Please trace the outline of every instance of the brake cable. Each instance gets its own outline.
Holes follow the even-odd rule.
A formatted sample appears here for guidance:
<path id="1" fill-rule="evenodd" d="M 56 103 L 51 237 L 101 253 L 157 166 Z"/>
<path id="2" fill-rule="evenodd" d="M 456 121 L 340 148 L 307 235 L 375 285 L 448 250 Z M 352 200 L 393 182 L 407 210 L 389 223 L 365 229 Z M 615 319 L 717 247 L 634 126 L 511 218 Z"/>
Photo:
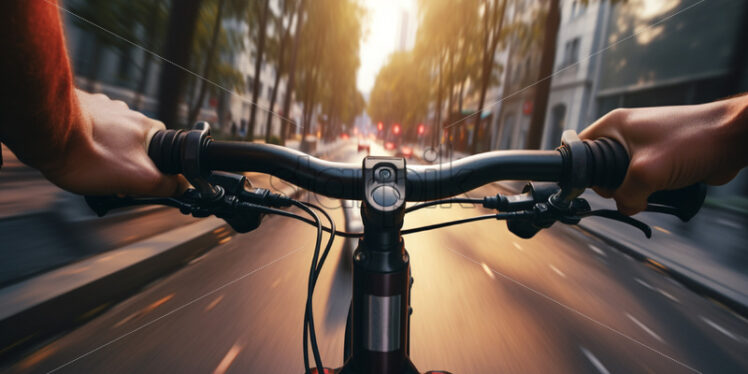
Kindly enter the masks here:
<path id="1" fill-rule="evenodd" d="M 292 204 L 303 210 L 313 218 L 316 224 L 317 230 L 316 242 L 309 275 L 307 295 L 307 300 L 305 310 L 305 318 L 303 330 L 303 348 L 304 362 L 306 373 L 312 373 L 309 366 L 307 341 L 309 340 L 312 346 L 312 353 L 319 373 L 323 368 L 319 351 L 316 340 L 316 333 L 314 325 L 312 303 L 313 292 L 316 279 L 315 274 L 317 267 L 317 261 L 321 247 L 322 233 L 322 224 L 317 214 L 309 207 L 300 201 L 292 200 Z"/>
<path id="2" fill-rule="evenodd" d="M 409 229 L 402 230 L 400 235 L 405 235 L 430 230 L 455 225 L 483 220 L 492 219 L 503 220 L 519 218 L 528 218 L 534 215 L 530 212 L 510 212 L 506 213 L 489 214 L 457 220 L 428 225 Z"/>
<path id="3" fill-rule="evenodd" d="M 450 198 L 446 199 L 434 200 L 414 205 L 405 209 L 405 213 L 409 213 L 413 211 L 432 206 L 437 205 L 456 203 L 482 204 L 485 199 L 471 198 Z"/>

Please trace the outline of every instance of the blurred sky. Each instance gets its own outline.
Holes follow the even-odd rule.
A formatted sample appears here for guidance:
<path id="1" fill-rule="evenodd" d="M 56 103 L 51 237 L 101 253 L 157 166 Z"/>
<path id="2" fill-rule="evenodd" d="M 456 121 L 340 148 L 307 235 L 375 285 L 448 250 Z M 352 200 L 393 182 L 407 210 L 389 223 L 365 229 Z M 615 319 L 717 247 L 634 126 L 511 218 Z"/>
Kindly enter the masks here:
<path id="1" fill-rule="evenodd" d="M 369 10 L 364 22 L 364 37 L 360 51 L 361 64 L 357 77 L 357 86 L 361 92 L 367 95 L 373 86 L 377 73 L 386 60 L 389 54 L 394 51 L 397 45 L 397 35 L 403 9 L 413 15 L 417 13 L 416 0 L 364 0 L 363 5 Z M 409 27 L 416 27 L 416 25 L 409 25 Z"/>

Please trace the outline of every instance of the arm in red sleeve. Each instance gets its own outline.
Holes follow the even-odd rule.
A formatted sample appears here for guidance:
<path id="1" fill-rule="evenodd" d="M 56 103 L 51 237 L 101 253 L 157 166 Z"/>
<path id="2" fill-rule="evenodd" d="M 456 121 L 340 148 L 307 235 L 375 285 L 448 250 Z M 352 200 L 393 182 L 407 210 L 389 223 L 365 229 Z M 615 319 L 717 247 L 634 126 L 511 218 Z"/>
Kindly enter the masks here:
<path id="1" fill-rule="evenodd" d="M 128 194 L 169 196 L 180 193 L 187 186 L 183 178 L 162 175 L 147 155 L 144 146 L 153 132 L 164 128 L 163 123 L 151 119 L 138 112 L 130 110 L 124 102 L 110 99 L 103 94 L 92 95 L 75 89 L 64 40 L 59 11 L 56 0 L 14 0 L 4 2 L 0 17 L 0 49 L 4 52 L 0 62 L 0 139 L 25 163 L 40 170 L 48 180 L 72 192 L 83 194 Z"/>
<path id="2" fill-rule="evenodd" d="M 23 162 L 43 170 L 58 161 L 76 139 L 82 136 L 80 122 L 75 120 L 80 114 L 74 88 L 70 65 L 66 51 L 59 11 L 56 0 L 25 0 L 4 2 L 0 18 L 0 50 L 4 51 L 0 62 L 0 138 Z"/>

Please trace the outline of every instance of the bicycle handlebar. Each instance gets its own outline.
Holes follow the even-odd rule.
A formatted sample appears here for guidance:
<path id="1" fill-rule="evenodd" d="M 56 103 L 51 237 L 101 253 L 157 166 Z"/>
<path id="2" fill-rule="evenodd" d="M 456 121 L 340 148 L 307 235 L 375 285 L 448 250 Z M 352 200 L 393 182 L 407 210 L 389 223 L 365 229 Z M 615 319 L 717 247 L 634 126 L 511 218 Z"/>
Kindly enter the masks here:
<path id="1" fill-rule="evenodd" d="M 563 149 L 547 151 L 493 151 L 470 156 L 452 162 L 435 165 L 414 165 L 407 168 L 406 201 L 426 201 L 457 195 L 495 181 L 504 180 L 526 180 L 558 182 L 562 185 L 575 183 L 578 188 L 597 186 L 616 188 L 625 175 L 628 160 L 624 150 L 609 146 L 610 140 L 597 140 L 591 142 L 585 141 L 587 152 L 574 157 L 570 152 Z M 168 174 L 184 173 L 187 161 L 196 163 L 200 173 L 215 171 L 242 172 L 259 172 L 272 175 L 299 187 L 333 198 L 361 200 L 363 193 L 362 166 L 357 164 L 325 161 L 298 151 L 275 145 L 230 141 L 217 141 L 207 138 L 201 142 L 198 150 L 193 146 L 188 146 L 185 140 L 190 132 L 179 130 L 165 130 L 155 134 L 149 148 L 149 155 L 161 171 Z M 626 159 L 622 162 L 619 154 L 621 150 Z"/>
<path id="2" fill-rule="evenodd" d="M 363 185 L 362 168 L 360 164 L 331 162 L 319 159 L 297 151 L 278 146 L 252 143 L 210 141 L 205 147 L 203 160 L 205 169 L 238 172 L 250 171 L 269 174 L 282 179 L 299 187 L 333 198 L 361 200 L 363 196 Z M 541 181 L 560 181 L 562 174 L 562 155 L 557 151 L 496 151 L 467 157 L 453 162 L 436 165 L 412 165 L 407 168 L 406 181 L 406 201 L 425 201 L 457 195 L 497 180 L 516 179 L 529 179 Z"/>

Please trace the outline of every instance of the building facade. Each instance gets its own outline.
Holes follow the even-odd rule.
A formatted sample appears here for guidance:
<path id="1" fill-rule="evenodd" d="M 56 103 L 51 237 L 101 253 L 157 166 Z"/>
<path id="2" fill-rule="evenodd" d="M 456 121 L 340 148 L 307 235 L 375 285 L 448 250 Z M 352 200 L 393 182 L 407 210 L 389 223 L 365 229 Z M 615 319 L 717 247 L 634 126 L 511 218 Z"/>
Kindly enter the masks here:
<path id="1" fill-rule="evenodd" d="M 157 98 L 161 59 L 138 46 L 128 45 L 123 48 L 115 48 L 99 42 L 94 34 L 79 27 L 71 15 L 63 12 L 67 45 L 75 76 L 77 86 L 89 92 L 101 92 L 114 99 L 125 101 L 132 108 L 154 117 L 158 106 Z M 220 60 L 234 68 L 245 79 L 243 88 L 214 87 L 215 95 L 207 94 L 201 104 L 197 120 L 210 122 L 216 131 L 229 135 L 246 136 L 252 103 L 252 91 L 255 49 L 249 37 L 247 22 L 228 18 L 222 22 L 223 29 L 232 31 L 241 36 L 242 48 L 221 55 Z M 260 87 L 257 103 L 255 138 L 265 138 L 268 115 L 270 115 L 270 133 L 279 136 L 282 121 L 289 119 L 298 123 L 301 111 L 299 105 L 293 100 L 289 115 L 280 116 L 286 89 L 286 78 L 281 79 L 273 113 L 269 109 L 276 71 L 271 64 L 263 63 L 260 75 Z M 186 122 L 189 109 L 187 103 L 194 96 L 195 88 L 193 84 L 187 85 L 184 100 L 179 107 L 179 118 Z M 276 9 L 278 1 L 272 1 L 271 5 Z M 270 26 L 267 31 L 271 36 L 274 31 Z M 296 126 L 289 125 L 292 133 Z M 208 81 L 209 86 L 216 84 Z M 65 4 L 74 2 L 70 0 Z"/>
<path id="2" fill-rule="evenodd" d="M 595 92 L 602 51 L 605 46 L 605 32 L 608 24 L 610 9 L 610 2 L 606 0 L 588 2 L 587 6 L 578 0 L 567 0 L 560 3 L 561 21 L 557 38 L 554 70 L 546 115 L 542 143 L 543 148 L 550 149 L 559 146 L 562 132 L 569 129 L 580 131 L 595 120 L 594 116 L 590 115 L 590 107 L 594 105 Z"/>

